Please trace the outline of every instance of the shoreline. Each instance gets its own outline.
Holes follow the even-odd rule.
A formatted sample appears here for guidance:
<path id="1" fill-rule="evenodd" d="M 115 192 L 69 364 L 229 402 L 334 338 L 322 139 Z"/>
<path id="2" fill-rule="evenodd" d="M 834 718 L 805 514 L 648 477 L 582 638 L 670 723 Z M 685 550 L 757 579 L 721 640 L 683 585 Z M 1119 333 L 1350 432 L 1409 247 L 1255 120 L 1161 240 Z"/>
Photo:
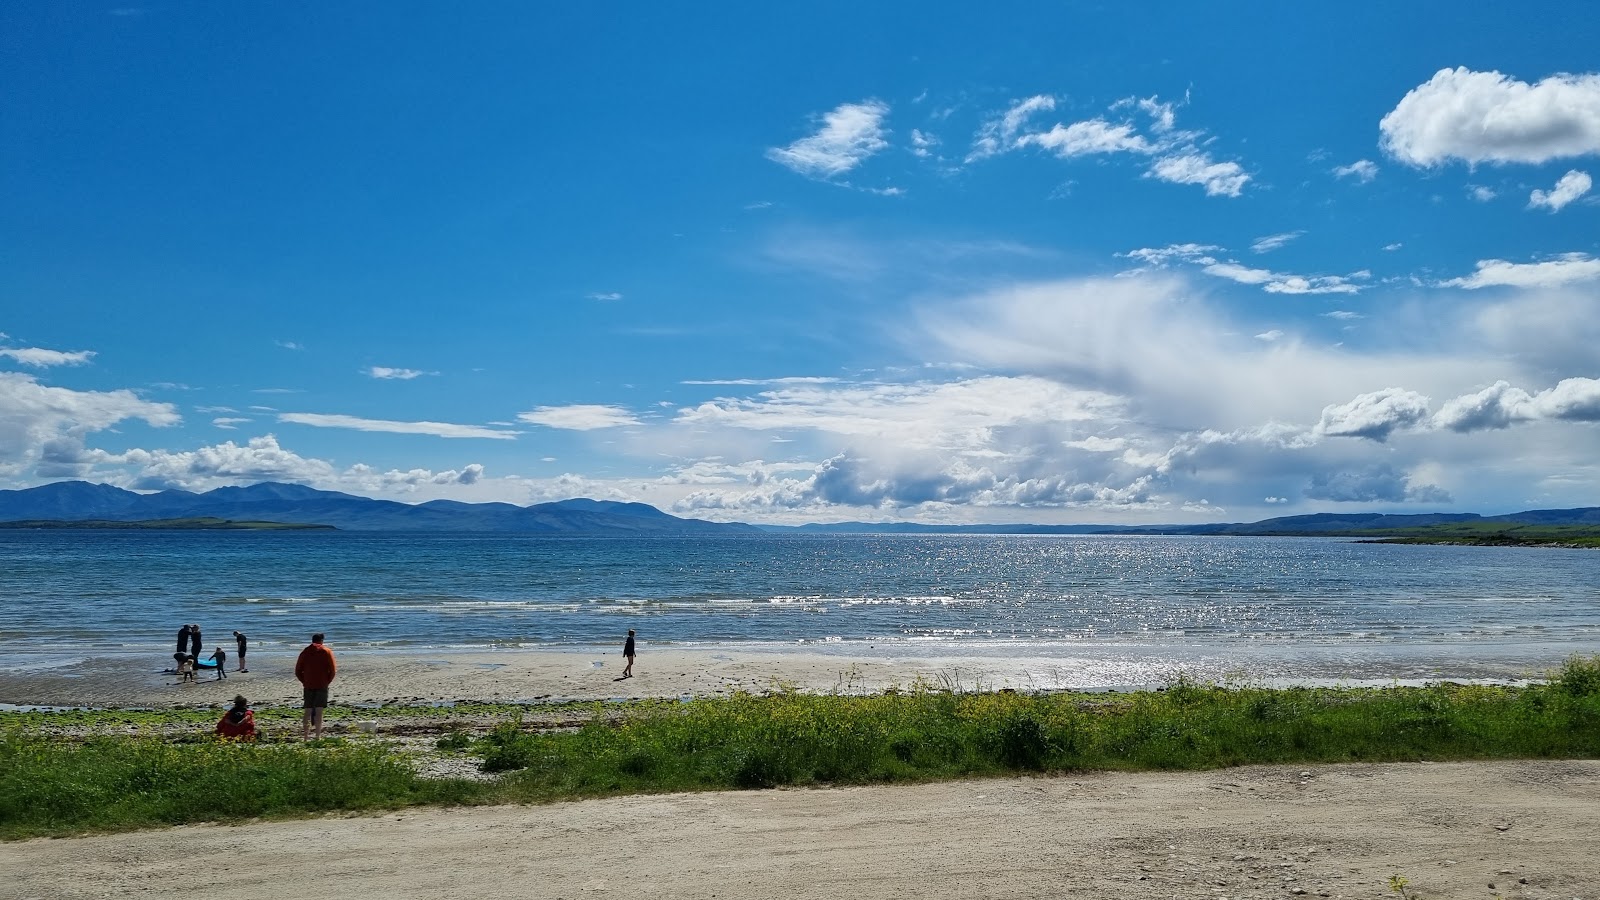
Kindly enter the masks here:
<path id="1" fill-rule="evenodd" d="M 1178 680 L 1270 687 L 1306 686 L 1379 687 L 1444 681 L 1513 684 L 1537 680 L 1572 656 L 1599 653 L 1600 648 L 1559 645 L 1503 647 L 1497 656 L 1480 647 L 1426 649 L 1398 658 L 1391 646 L 1361 656 L 1349 647 L 1299 648 L 1293 669 L 1259 651 L 1226 653 L 1214 648 L 1069 647 L 1020 646 L 983 654 L 968 648 L 865 648 L 807 645 L 716 645 L 666 649 L 643 648 L 633 678 L 619 679 L 622 663 L 618 648 L 543 650 L 344 650 L 330 643 L 339 659 L 339 675 L 332 689 L 332 709 L 486 703 L 509 704 L 711 697 L 789 689 L 810 693 L 877 693 L 920 683 L 961 691 L 1126 691 L 1158 688 Z M 0 664 L 0 710 L 26 708 L 213 708 L 242 693 L 255 706 L 299 706 L 301 691 L 293 676 L 294 653 L 251 653 L 251 671 L 216 680 L 208 671 L 194 684 L 178 684 L 159 659 L 145 653 L 101 654 L 79 660 L 52 654 L 11 653 Z"/>

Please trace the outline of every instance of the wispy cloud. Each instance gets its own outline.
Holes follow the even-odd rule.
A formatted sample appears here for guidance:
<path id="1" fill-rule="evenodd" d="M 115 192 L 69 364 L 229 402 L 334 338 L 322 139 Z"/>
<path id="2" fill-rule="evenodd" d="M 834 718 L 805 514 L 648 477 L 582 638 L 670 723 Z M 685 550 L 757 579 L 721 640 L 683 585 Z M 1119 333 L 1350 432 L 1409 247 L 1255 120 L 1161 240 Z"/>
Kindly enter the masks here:
<path id="1" fill-rule="evenodd" d="M 411 369 L 379 366 L 373 366 L 366 369 L 366 374 L 375 379 L 384 380 L 411 380 L 422 376 L 437 375 L 437 372 Z"/>
<path id="2" fill-rule="evenodd" d="M 813 376 L 790 376 L 785 377 L 766 379 L 726 379 L 684 380 L 679 384 L 690 385 L 718 385 L 741 386 L 796 384 L 826 384 L 839 383 L 841 379 L 831 377 Z"/>
<path id="3" fill-rule="evenodd" d="M 1498 196 L 1497 192 L 1490 187 L 1479 185 L 1468 185 L 1467 190 L 1469 198 L 1477 202 L 1484 203 L 1491 201 Z"/>
<path id="4" fill-rule="evenodd" d="M 873 155 L 888 147 L 883 121 L 891 110 L 887 104 L 873 98 L 859 103 L 846 103 L 823 115 L 820 129 L 810 136 L 797 140 L 786 147 L 767 149 L 767 158 L 801 175 L 820 180 L 830 180 L 851 171 Z"/>
<path id="5" fill-rule="evenodd" d="M 1335 167 L 1332 171 L 1335 176 L 1342 179 L 1351 178 L 1362 184 L 1371 183 L 1378 175 L 1378 166 L 1370 160 L 1360 159 L 1348 165 Z"/>
<path id="6" fill-rule="evenodd" d="M 1360 292 L 1364 286 L 1361 282 L 1370 277 L 1370 272 L 1360 271 L 1346 275 L 1299 275 L 1246 266 L 1232 260 L 1220 259 L 1213 254 L 1224 249 L 1216 246 L 1188 243 L 1159 248 L 1143 248 L 1116 255 L 1123 258 L 1135 259 L 1145 263 L 1147 267 L 1124 274 L 1132 275 L 1145 270 L 1165 268 L 1178 262 L 1197 266 L 1203 274 L 1248 285 L 1258 285 L 1268 293 L 1289 294 L 1351 294 Z M 1272 240 L 1282 235 L 1262 240 Z"/>
<path id="7" fill-rule="evenodd" d="M 306 349 L 304 345 L 294 341 L 280 340 L 275 340 L 275 345 L 281 348 L 296 351 L 303 351 Z"/>
<path id="8" fill-rule="evenodd" d="M 1600 259 L 1581 252 L 1571 252 L 1538 262 L 1516 263 L 1497 259 L 1479 260 L 1473 274 L 1440 282 L 1441 286 L 1474 289 L 1501 286 L 1524 288 L 1548 288 L 1600 279 Z"/>
<path id="9" fill-rule="evenodd" d="M 40 348 L 0 348 L 0 357 L 10 358 L 21 364 L 39 368 L 59 366 L 70 366 L 86 364 L 96 355 L 96 351 L 59 351 Z"/>
<path id="10" fill-rule="evenodd" d="M 521 413 L 516 417 L 523 422 L 553 428 L 567 430 L 585 431 L 641 424 L 631 412 L 621 407 L 608 405 L 589 405 L 577 404 L 565 406 L 543 406 Z"/>
<path id="11" fill-rule="evenodd" d="M 237 425 L 252 421 L 251 419 L 242 417 L 217 417 L 212 420 L 212 424 L 216 427 L 228 430 L 235 430 Z"/>
<path id="12" fill-rule="evenodd" d="M 280 413 L 277 418 L 281 422 L 327 428 L 338 428 L 369 432 L 430 435 L 447 438 L 478 438 L 508 440 L 515 439 L 520 432 L 493 429 L 480 426 L 424 421 L 411 422 L 369 419 L 351 416 L 334 414 Z"/>
<path id="13" fill-rule="evenodd" d="M 1250 249 L 1255 253 L 1259 254 L 1266 253 L 1281 248 L 1299 237 L 1304 235 L 1304 231 L 1296 230 L 1262 237 L 1252 242 Z"/>
<path id="14" fill-rule="evenodd" d="M 619 292 L 594 292 L 587 295 L 588 299 L 605 302 L 619 301 L 625 296 Z"/>
<path id="15" fill-rule="evenodd" d="M 1021 149 L 1036 148 L 1065 160 L 1091 156 L 1125 154 L 1150 160 L 1143 176 L 1172 183 L 1199 185 L 1211 196 L 1238 197 L 1252 178 L 1238 162 L 1216 160 L 1202 147 L 1206 140 L 1204 132 L 1175 129 L 1175 104 L 1155 98 L 1123 98 L 1108 109 L 1119 117 L 1096 116 L 1068 123 L 1056 123 L 1047 128 L 1030 124 L 1038 114 L 1056 110 L 1056 99 L 1045 94 L 1014 101 L 1009 108 L 990 116 L 979 128 L 965 162 L 971 163 Z"/>

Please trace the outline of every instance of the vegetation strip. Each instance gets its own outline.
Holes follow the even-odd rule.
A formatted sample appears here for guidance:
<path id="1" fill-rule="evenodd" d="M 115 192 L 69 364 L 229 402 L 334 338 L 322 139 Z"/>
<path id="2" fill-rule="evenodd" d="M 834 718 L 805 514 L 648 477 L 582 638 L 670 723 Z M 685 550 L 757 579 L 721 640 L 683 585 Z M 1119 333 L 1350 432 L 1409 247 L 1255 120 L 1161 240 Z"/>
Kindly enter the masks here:
<path id="1" fill-rule="evenodd" d="M 1201 769 L 1245 764 L 1600 757 L 1600 657 L 1571 660 L 1547 683 L 1523 687 L 1441 684 L 1418 688 L 1236 688 L 1180 681 L 1161 691 L 1126 694 L 960 693 L 922 685 L 872 696 L 808 695 L 787 691 L 722 699 L 571 705 L 552 710 L 474 707 L 419 711 L 439 724 L 427 741 L 444 753 L 480 758 L 483 770 L 505 774 L 491 781 L 421 777 L 407 752 L 376 741 L 221 743 L 199 734 L 217 713 L 40 712 L 0 714 L 0 837 L 11 839 L 179 824 L 442 804 L 527 803 L 626 794 L 806 785 L 894 783 L 1051 771 Z M 104 733 L 155 725 L 178 732 L 179 738 Z M 475 735 L 451 723 L 487 715 L 498 723 Z M 266 710 L 262 722 L 287 734 L 288 710 Z M 419 710 L 362 710 L 378 721 Z"/>

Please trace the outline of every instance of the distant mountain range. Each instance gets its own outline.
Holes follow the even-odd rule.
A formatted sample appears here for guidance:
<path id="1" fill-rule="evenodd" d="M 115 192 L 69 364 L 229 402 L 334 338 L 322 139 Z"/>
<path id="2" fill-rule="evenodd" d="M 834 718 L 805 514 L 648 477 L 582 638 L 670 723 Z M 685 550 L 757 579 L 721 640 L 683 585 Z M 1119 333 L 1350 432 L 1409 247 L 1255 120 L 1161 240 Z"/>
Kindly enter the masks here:
<path id="1" fill-rule="evenodd" d="M 1353 534 L 1464 523 L 1553 526 L 1600 525 L 1600 507 L 1530 511 L 1494 516 L 1465 513 L 1401 515 L 1369 514 L 1316 514 L 1273 518 L 1251 523 L 1135 526 L 1099 525 L 933 525 L 910 523 L 841 523 L 794 526 L 758 526 L 674 517 L 646 504 L 578 499 L 522 507 L 506 503 L 468 503 L 444 500 L 408 504 L 273 482 L 196 493 L 178 490 L 142 494 L 102 484 L 70 480 L 22 490 L 0 490 L 0 523 L 28 520 L 136 522 L 207 517 L 216 519 L 331 526 L 348 530 L 565 533 L 625 535 L 668 534 L 719 535 L 769 533 L 1309 535 Z"/>
<path id="2" fill-rule="evenodd" d="M 174 490 L 145 495 L 108 485 L 69 480 L 22 490 L 0 490 L 0 520 L 117 521 L 124 522 L 207 517 L 219 519 L 323 525 L 349 530 L 566 533 L 625 535 L 658 534 L 724 534 L 759 533 L 754 526 L 736 523 L 718 523 L 672 516 L 645 504 L 577 499 L 522 507 L 506 503 L 464 503 L 442 499 L 414 505 L 268 481 L 247 487 L 225 487 L 202 493 Z"/>
<path id="3" fill-rule="evenodd" d="M 1483 516 L 1475 513 L 1393 514 L 1312 514 L 1272 518 L 1251 523 L 1212 523 L 1185 525 L 1122 526 L 1118 525 L 931 525 L 911 523 L 865 523 L 855 522 L 793 526 L 762 526 L 763 530 L 811 533 L 1016 534 L 1121 534 L 1307 536 L 1424 528 L 1437 525 L 1467 523 L 1501 523 L 1507 525 L 1600 525 L 1600 507 L 1570 509 L 1534 510 L 1495 516 Z"/>

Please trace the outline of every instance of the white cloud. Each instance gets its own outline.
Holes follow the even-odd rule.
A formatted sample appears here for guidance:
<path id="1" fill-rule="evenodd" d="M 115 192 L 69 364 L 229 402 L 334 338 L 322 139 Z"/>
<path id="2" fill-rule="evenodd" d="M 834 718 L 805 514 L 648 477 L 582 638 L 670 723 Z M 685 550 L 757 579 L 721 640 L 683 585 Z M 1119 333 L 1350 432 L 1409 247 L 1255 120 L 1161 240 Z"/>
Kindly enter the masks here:
<path id="1" fill-rule="evenodd" d="M 1332 437 L 1357 437 L 1383 442 L 1397 429 L 1412 428 L 1427 422 L 1429 415 L 1429 398 L 1415 392 L 1398 388 L 1389 388 L 1358 396 L 1346 404 L 1326 406 L 1314 431 L 1317 435 Z"/>
<path id="2" fill-rule="evenodd" d="M 1468 163 L 1542 163 L 1552 159 L 1600 153 L 1600 75 L 1558 74 L 1530 84 L 1495 71 L 1477 72 L 1461 67 L 1439 70 L 1431 80 L 1409 91 L 1380 122 L 1381 144 L 1390 155 L 1414 167 L 1438 166 L 1456 159 Z"/>
<path id="3" fill-rule="evenodd" d="M 479 438 L 513 440 L 519 432 L 492 429 L 480 426 L 424 421 L 407 422 L 403 421 L 378 420 L 335 414 L 281 413 L 277 416 L 279 422 L 327 428 L 341 428 L 369 432 L 430 435 L 447 438 Z"/>
<path id="4" fill-rule="evenodd" d="M 1346 310 L 1334 310 L 1320 314 L 1322 316 L 1339 320 L 1350 320 L 1364 318 L 1361 314 Z"/>
<path id="5" fill-rule="evenodd" d="M 302 351 L 306 349 L 302 344 L 292 341 L 278 340 L 273 343 L 282 348 L 295 351 Z"/>
<path id="6" fill-rule="evenodd" d="M 1371 183 L 1378 175 L 1378 166 L 1370 160 L 1362 159 L 1348 165 L 1335 167 L 1332 171 L 1337 178 L 1352 178 L 1362 184 Z"/>
<path id="7" fill-rule="evenodd" d="M 588 299 L 604 302 L 611 302 L 623 299 L 623 294 L 619 292 L 595 292 L 587 295 Z M 748 209 L 757 207 L 745 207 Z"/>
<path id="8" fill-rule="evenodd" d="M 1172 183 L 1202 185 L 1209 196 L 1221 196 L 1238 197 L 1251 178 L 1240 165 L 1232 161 L 1214 162 L 1206 152 L 1191 151 L 1157 159 L 1145 175 Z"/>
<path id="9" fill-rule="evenodd" d="M 770 148 L 766 153 L 767 158 L 807 177 L 825 181 L 846 173 L 888 146 L 882 122 L 890 111 L 889 106 L 881 101 L 869 100 L 860 103 L 842 104 L 822 117 L 822 127 L 815 134 L 798 140 L 784 148 Z"/>
<path id="10" fill-rule="evenodd" d="M 1507 428 L 1515 423 L 1548 420 L 1600 423 L 1600 379 L 1578 377 L 1565 379 L 1550 389 L 1532 394 L 1503 380 L 1475 393 L 1458 397 L 1446 402 L 1434 418 L 1434 426 L 1460 432 Z"/>
<path id="11" fill-rule="evenodd" d="M 1287 232 L 1266 236 L 1256 239 L 1251 245 L 1251 250 L 1258 254 L 1266 253 L 1281 248 L 1304 234 L 1306 232 L 1298 231 Z"/>
<path id="12" fill-rule="evenodd" d="M 1186 262 L 1208 264 L 1216 261 L 1209 255 L 1224 250 L 1219 246 L 1194 243 L 1173 244 L 1163 248 L 1142 248 L 1115 255 L 1119 257 L 1136 259 L 1153 268 L 1164 268 L 1175 262 Z"/>
<path id="13" fill-rule="evenodd" d="M 1393 242 L 1382 246 L 1383 251 L 1395 251 L 1400 249 L 1403 247 L 1403 243 L 1399 242 Z"/>
<path id="14" fill-rule="evenodd" d="M 154 427 L 173 426 L 182 420 L 173 404 L 148 402 L 127 389 L 107 392 L 79 391 L 40 384 L 33 375 L 0 371 L 0 473 L 15 474 L 33 467 L 39 477 L 79 477 L 84 470 L 80 460 L 86 435 L 107 430 L 126 420 L 141 420 Z"/>
<path id="15" fill-rule="evenodd" d="M 918 129 L 911 129 L 911 153 L 920 158 L 927 158 L 931 156 L 934 148 L 938 146 L 940 142 L 937 138 Z"/>
<path id="16" fill-rule="evenodd" d="M 579 405 L 558 406 L 542 406 L 520 414 L 516 417 L 523 422 L 559 429 L 585 431 L 640 424 L 639 420 L 623 407 L 604 405 Z"/>
<path id="17" fill-rule="evenodd" d="M 1175 130 L 1174 103 L 1162 103 L 1156 98 L 1126 98 L 1111 105 L 1111 111 L 1135 110 L 1150 117 L 1146 127 L 1131 119 L 1116 121 L 1100 116 L 1068 123 L 1057 123 L 1046 129 L 1029 126 L 1036 113 L 1055 110 L 1056 102 L 1051 96 L 1041 95 L 1016 101 L 1003 112 L 992 116 L 979 128 L 965 162 L 970 163 L 1024 148 L 1040 148 L 1062 159 L 1109 154 L 1127 154 L 1152 160 L 1144 176 L 1172 183 L 1200 185 L 1210 195 L 1237 197 L 1251 178 L 1236 161 L 1215 161 L 1201 147 L 1204 132 Z"/>
<path id="18" fill-rule="evenodd" d="M 1016 139 L 1013 147 L 1038 146 L 1064 159 L 1087 155 L 1126 152 L 1145 154 L 1152 152 L 1153 146 L 1135 131 L 1135 127 L 1128 123 L 1115 124 L 1098 118 L 1065 125 L 1056 124 L 1049 131 L 1024 135 Z"/>
<path id="19" fill-rule="evenodd" d="M 228 430 L 235 430 L 237 425 L 252 421 L 251 419 L 242 417 L 218 417 L 212 419 L 212 423 L 215 427 Z"/>
<path id="20" fill-rule="evenodd" d="M 1251 268 L 1232 262 L 1214 262 L 1202 267 L 1201 271 L 1209 275 L 1248 285 L 1260 285 L 1266 292 L 1295 295 L 1306 294 L 1357 294 L 1363 287 L 1351 281 L 1361 277 L 1360 273 L 1344 276 L 1307 276 L 1279 273 L 1264 269 Z"/>
<path id="21" fill-rule="evenodd" d="M 755 378 L 733 379 L 682 380 L 679 384 L 690 385 L 708 385 L 747 386 L 785 384 L 823 384 L 838 383 L 841 379 L 833 377 L 811 376 L 788 376 L 779 378 L 761 379 Z M 670 406 L 674 404 L 664 401 L 663 405 Z"/>
<path id="22" fill-rule="evenodd" d="M 127 466 L 136 470 L 130 486 L 140 489 L 167 489 L 204 490 L 228 484 L 279 481 L 306 484 L 330 480 L 336 475 L 333 466 L 324 460 L 306 458 L 280 447 L 274 435 L 265 435 L 239 445 L 231 441 L 191 451 L 173 452 L 165 450 L 132 449 L 121 453 L 90 451 L 88 456 L 97 465 Z"/>
<path id="23" fill-rule="evenodd" d="M 96 355 L 96 351 L 59 351 L 40 348 L 0 348 L 0 357 L 10 358 L 24 365 L 36 367 L 68 366 L 86 364 Z"/>
<path id="24" fill-rule="evenodd" d="M 1529 208 L 1548 208 L 1553 214 L 1589 192 L 1592 187 L 1592 179 L 1586 172 L 1571 170 L 1561 177 L 1553 189 L 1548 192 L 1536 189 L 1531 192 L 1529 200 Z"/>
<path id="25" fill-rule="evenodd" d="M 1468 194 L 1469 198 L 1477 202 L 1486 203 L 1495 199 L 1498 195 L 1496 191 L 1488 187 L 1479 185 L 1468 185 Z"/>
<path id="26" fill-rule="evenodd" d="M 1276 328 L 1265 332 L 1256 334 L 1255 338 L 1268 343 L 1275 342 L 1283 338 L 1286 333 Z"/>
<path id="27" fill-rule="evenodd" d="M 1570 252 L 1536 263 L 1515 263 L 1499 259 L 1479 260 L 1473 274 L 1441 282 L 1441 286 L 1471 289 L 1500 286 L 1524 288 L 1546 288 L 1590 281 L 1600 277 L 1600 259 L 1580 252 Z"/>
<path id="28" fill-rule="evenodd" d="M 367 370 L 367 374 L 374 379 L 387 380 L 409 380 L 428 375 L 435 375 L 439 373 L 413 369 L 372 366 Z"/>

